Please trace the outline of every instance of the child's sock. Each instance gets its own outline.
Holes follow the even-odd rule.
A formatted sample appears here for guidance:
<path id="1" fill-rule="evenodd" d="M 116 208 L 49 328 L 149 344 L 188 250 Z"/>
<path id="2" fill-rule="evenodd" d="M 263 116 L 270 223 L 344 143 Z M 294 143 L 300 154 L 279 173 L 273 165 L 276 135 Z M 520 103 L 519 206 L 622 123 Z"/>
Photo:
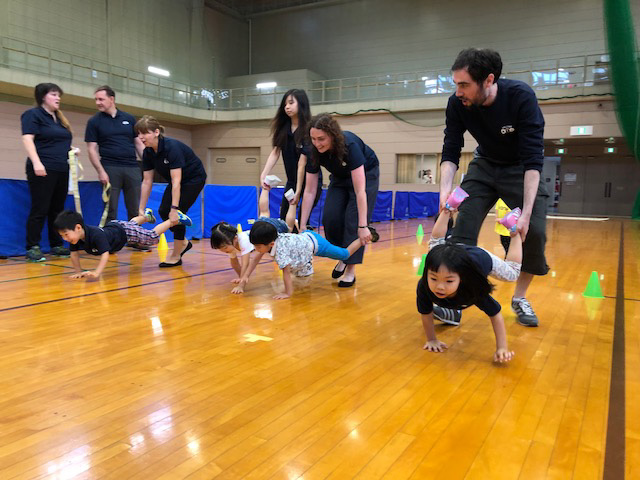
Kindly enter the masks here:
<path id="1" fill-rule="evenodd" d="M 512 301 L 517 302 L 522 301 L 520 300 L 525 300 L 526 297 L 517 297 L 513 296 L 512 299 Z"/>

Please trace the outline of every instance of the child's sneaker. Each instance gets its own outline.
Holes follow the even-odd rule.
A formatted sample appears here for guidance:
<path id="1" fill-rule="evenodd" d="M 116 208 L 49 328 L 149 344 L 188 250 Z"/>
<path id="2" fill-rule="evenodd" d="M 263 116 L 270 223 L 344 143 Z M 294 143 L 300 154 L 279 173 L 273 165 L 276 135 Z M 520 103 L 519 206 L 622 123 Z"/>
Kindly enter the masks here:
<path id="1" fill-rule="evenodd" d="M 516 206 L 516 208 L 506 213 L 504 217 L 496 221 L 504 226 L 508 230 L 512 233 L 515 233 L 517 228 L 517 222 L 522 213 L 520 208 Z"/>
<path id="2" fill-rule="evenodd" d="M 446 324 L 457 326 L 461 325 L 460 324 L 461 318 L 461 310 L 446 308 L 441 307 L 437 305 L 433 305 L 433 314 L 434 318 Z"/>
<path id="3" fill-rule="evenodd" d="M 179 218 L 179 223 L 186 226 L 191 226 L 192 224 L 192 220 L 185 214 L 179 210 L 177 210 L 177 211 Z"/>
<path id="4" fill-rule="evenodd" d="M 270 187 L 274 187 L 279 186 L 282 182 L 282 181 L 278 176 L 274 175 L 267 175 L 266 177 L 265 175 L 264 183 Z"/>
<path id="5" fill-rule="evenodd" d="M 153 213 L 153 210 L 150 208 L 146 208 L 144 212 L 144 215 L 149 223 L 156 223 L 156 218 Z"/>
<path id="6" fill-rule="evenodd" d="M 380 238 L 378 233 L 374 227 L 370 226 L 368 227 L 371 233 L 371 242 L 374 243 L 378 241 L 379 239 Z"/>
<path id="7" fill-rule="evenodd" d="M 43 255 L 39 246 L 33 246 L 27 251 L 26 256 L 27 261 L 34 262 L 41 262 L 46 260 L 45 256 Z"/>
<path id="8" fill-rule="evenodd" d="M 68 248 L 61 246 L 56 246 L 51 249 L 51 254 L 60 257 L 69 257 L 70 255 L 70 251 Z"/>

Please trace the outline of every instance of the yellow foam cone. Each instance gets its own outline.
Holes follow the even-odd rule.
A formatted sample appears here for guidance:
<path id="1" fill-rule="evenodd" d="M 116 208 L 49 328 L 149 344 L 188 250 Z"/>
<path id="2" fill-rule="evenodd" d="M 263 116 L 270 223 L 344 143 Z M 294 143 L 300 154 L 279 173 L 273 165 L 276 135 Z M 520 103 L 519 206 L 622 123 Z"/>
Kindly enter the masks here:
<path id="1" fill-rule="evenodd" d="M 157 250 L 167 252 L 169 248 L 167 242 L 166 237 L 164 233 L 163 232 L 160 236 L 158 245 Z"/>
<path id="2" fill-rule="evenodd" d="M 169 250 L 166 238 L 164 233 L 159 236 L 160 237 L 157 249 L 160 263 L 161 262 L 165 262 L 167 257 L 168 251 Z"/>
<path id="3" fill-rule="evenodd" d="M 422 224 L 419 224 L 419 226 L 416 233 L 416 236 L 423 236 L 424 234 L 424 232 Z"/>
<path id="4" fill-rule="evenodd" d="M 237 231 L 238 233 L 242 233 L 243 232 L 241 224 L 237 224 Z"/>

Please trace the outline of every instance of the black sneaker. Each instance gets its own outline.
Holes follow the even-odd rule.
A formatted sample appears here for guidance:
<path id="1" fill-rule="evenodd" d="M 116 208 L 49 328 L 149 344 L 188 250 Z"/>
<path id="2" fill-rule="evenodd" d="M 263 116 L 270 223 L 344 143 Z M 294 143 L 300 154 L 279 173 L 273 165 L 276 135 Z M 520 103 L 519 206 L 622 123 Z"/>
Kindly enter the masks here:
<path id="1" fill-rule="evenodd" d="M 33 246 L 27 251 L 26 256 L 27 261 L 32 262 L 42 262 L 46 260 L 45 256 L 43 255 L 39 246 Z"/>
<path id="2" fill-rule="evenodd" d="M 374 243 L 378 241 L 379 239 L 380 238 L 378 233 L 374 227 L 370 226 L 368 227 L 371 233 L 372 239 L 371 237 L 371 242 Z"/>
<path id="3" fill-rule="evenodd" d="M 524 326 L 537 327 L 539 323 L 538 318 L 535 313 L 530 304 L 525 298 L 516 301 L 512 299 L 512 309 L 516 314 L 518 323 Z"/>
<path id="4" fill-rule="evenodd" d="M 51 249 L 51 254 L 60 257 L 69 257 L 70 255 L 70 251 L 68 248 L 61 246 L 56 246 Z"/>
<path id="5" fill-rule="evenodd" d="M 457 326 L 461 325 L 460 324 L 461 318 L 461 310 L 452 309 L 446 308 L 441 307 L 437 305 L 433 305 L 433 314 L 434 318 L 446 324 Z"/>

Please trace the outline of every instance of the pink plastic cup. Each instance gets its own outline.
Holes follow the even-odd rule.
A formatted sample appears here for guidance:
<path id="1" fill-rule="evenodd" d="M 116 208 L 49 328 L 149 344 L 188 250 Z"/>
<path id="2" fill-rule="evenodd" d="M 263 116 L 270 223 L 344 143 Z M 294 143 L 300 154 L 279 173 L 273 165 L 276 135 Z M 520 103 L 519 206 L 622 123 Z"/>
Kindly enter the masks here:
<path id="1" fill-rule="evenodd" d="M 516 225 L 519 218 L 521 214 L 521 210 L 518 206 L 516 208 L 506 213 L 504 217 L 497 221 L 513 234 L 516 230 Z"/>
<path id="2" fill-rule="evenodd" d="M 469 196 L 467 192 L 465 192 L 462 188 L 458 186 L 453 191 L 448 198 L 446 202 L 446 208 L 450 210 L 454 210 L 458 208 L 461 203 Z"/>

